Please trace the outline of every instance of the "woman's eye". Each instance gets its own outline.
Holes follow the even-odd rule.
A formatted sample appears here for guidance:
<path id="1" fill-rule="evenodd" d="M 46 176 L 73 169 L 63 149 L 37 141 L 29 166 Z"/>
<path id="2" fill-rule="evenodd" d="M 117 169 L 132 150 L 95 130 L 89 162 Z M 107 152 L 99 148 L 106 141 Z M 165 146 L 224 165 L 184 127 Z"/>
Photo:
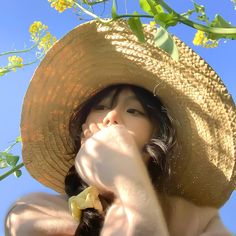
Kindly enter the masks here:
<path id="1" fill-rule="evenodd" d="M 144 117 L 145 113 L 137 109 L 133 108 L 129 108 L 128 110 L 127 108 L 127 112 L 135 115 L 143 115 Z"/>

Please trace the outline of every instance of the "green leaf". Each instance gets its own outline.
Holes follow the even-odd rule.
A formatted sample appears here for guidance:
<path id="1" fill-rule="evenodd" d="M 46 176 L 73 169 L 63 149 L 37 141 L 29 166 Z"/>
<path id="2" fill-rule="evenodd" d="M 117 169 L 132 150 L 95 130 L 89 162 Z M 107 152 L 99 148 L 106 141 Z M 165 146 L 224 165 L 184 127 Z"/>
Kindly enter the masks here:
<path id="1" fill-rule="evenodd" d="M 0 156 L 2 159 L 6 159 L 8 157 L 6 156 L 12 155 L 6 151 L 2 151 L 4 152 L 0 152 Z"/>
<path id="2" fill-rule="evenodd" d="M 197 13 L 205 14 L 205 7 L 202 5 L 200 5 L 195 2 L 193 2 L 194 4 L 194 8 Z"/>
<path id="3" fill-rule="evenodd" d="M 17 163 L 19 160 L 19 156 L 14 156 L 13 154 L 6 152 L 0 152 L 0 157 L 3 164 L 1 165 L 6 167 L 3 168 L 7 167 L 5 166 L 7 163 L 7 166 L 15 167 Z"/>
<path id="4" fill-rule="evenodd" d="M 200 5 L 195 2 L 193 2 L 194 4 L 194 8 L 196 13 L 198 13 L 198 17 L 197 17 L 200 21 L 208 23 L 209 22 L 209 18 L 207 16 L 205 12 L 205 7 L 202 5 Z"/>
<path id="5" fill-rule="evenodd" d="M 156 3 L 154 0 L 140 0 L 139 2 L 140 6 L 144 11 L 150 15 L 154 16 L 155 15 L 159 13 L 164 13 L 164 11 L 161 5 Z"/>
<path id="6" fill-rule="evenodd" d="M 14 175 L 18 178 L 22 175 L 22 171 L 20 170 L 16 170 L 14 173 Z"/>
<path id="7" fill-rule="evenodd" d="M 164 28 L 168 28 L 170 26 L 175 26 L 178 22 L 178 18 L 173 12 L 169 14 L 165 13 L 160 13 L 154 16 L 154 18 L 157 24 L 161 25 Z"/>
<path id="8" fill-rule="evenodd" d="M 1 158 L 0 159 L 0 169 L 3 169 L 7 167 L 8 166 L 6 160 Z"/>
<path id="9" fill-rule="evenodd" d="M 210 26 L 215 27 L 222 28 L 220 27 L 227 28 L 232 28 L 236 27 L 232 25 L 228 22 L 221 16 L 217 14 L 216 15 L 213 21 L 212 21 Z"/>
<path id="10" fill-rule="evenodd" d="M 235 28 L 235 26 L 234 26 L 228 22 L 221 16 L 217 14 L 214 19 L 211 23 L 210 25 L 211 27 L 220 28 Z M 236 34 L 220 35 L 215 34 L 211 33 L 208 33 L 207 35 L 209 39 L 216 40 L 222 38 L 226 38 L 236 40 Z"/>
<path id="11" fill-rule="evenodd" d="M 117 7 L 116 0 L 113 0 L 112 9 L 112 18 L 115 19 L 116 19 L 117 15 Z"/>
<path id="12" fill-rule="evenodd" d="M 181 14 L 181 16 L 183 16 L 188 19 L 194 12 L 195 14 L 195 9 L 193 10 L 188 9 L 188 11 L 184 13 Z"/>
<path id="13" fill-rule="evenodd" d="M 10 155 L 7 156 L 6 159 L 8 165 L 12 167 L 15 167 L 17 163 L 18 162 L 20 157 L 19 156 L 15 156 L 9 153 Z"/>
<path id="14" fill-rule="evenodd" d="M 205 15 L 207 14 L 203 14 L 198 16 L 198 20 L 199 20 L 203 22 L 207 22 L 208 24 L 209 18 Z"/>
<path id="15" fill-rule="evenodd" d="M 173 39 L 166 29 L 162 28 L 164 27 L 159 27 L 161 28 L 158 28 L 154 39 L 156 45 L 160 48 L 166 52 L 176 61 L 180 60 L 179 59 L 179 56 L 178 49 Z"/>
<path id="16" fill-rule="evenodd" d="M 143 31 L 143 27 L 139 17 L 131 17 L 128 19 L 128 23 L 130 27 L 133 32 L 137 37 L 140 42 L 144 43 L 145 41 L 145 37 Z M 139 13 L 135 12 L 134 11 L 133 15 L 137 15 Z"/>

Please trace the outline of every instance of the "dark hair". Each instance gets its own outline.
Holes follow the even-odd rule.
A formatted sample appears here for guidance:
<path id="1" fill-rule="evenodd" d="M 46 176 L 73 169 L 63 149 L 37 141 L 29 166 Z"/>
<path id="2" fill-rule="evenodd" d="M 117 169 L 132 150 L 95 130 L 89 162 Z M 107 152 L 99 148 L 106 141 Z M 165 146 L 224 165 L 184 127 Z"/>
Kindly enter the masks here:
<path id="1" fill-rule="evenodd" d="M 149 142 L 144 147 L 143 151 L 150 157 L 148 161 L 147 166 L 150 178 L 155 189 L 159 191 L 165 192 L 165 181 L 170 177 L 171 173 L 170 162 L 173 157 L 173 148 L 176 143 L 176 134 L 173 125 L 173 120 L 165 107 L 159 98 L 143 88 L 137 86 L 125 84 L 121 84 L 117 85 L 113 85 L 106 88 L 99 92 L 89 99 L 82 105 L 77 108 L 71 117 L 69 124 L 69 129 L 70 135 L 73 141 L 74 149 L 73 154 L 75 157 L 80 148 L 82 125 L 85 121 L 93 106 L 97 104 L 112 91 L 115 91 L 112 99 L 114 100 L 124 88 L 129 88 L 135 95 L 147 113 L 149 118 L 157 128 L 154 132 L 153 136 Z M 80 223 L 76 231 L 75 235 L 83 236 L 94 235 L 94 236 L 99 235 L 105 218 L 94 209 L 90 208 L 89 209 L 83 210 Z M 69 197 L 77 194 L 83 191 L 88 186 L 80 177 L 76 171 L 74 166 L 72 166 L 69 171 L 65 179 L 65 191 Z M 104 200 L 103 196 L 99 195 L 99 198 Z"/>

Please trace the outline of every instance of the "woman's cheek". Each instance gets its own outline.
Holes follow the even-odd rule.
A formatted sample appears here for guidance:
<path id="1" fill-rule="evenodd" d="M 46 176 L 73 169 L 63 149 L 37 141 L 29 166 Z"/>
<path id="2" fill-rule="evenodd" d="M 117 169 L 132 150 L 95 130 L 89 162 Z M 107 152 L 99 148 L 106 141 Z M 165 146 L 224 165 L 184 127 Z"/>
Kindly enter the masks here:
<path id="1" fill-rule="evenodd" d="M 103 119 L 103 114 L 98 113 L 100 114 L 97 113 L 97 112 L 91 112 L 88 116 L 85 122 L 88 126 L 92 123 L 93 123 L 97 124 L 100 129 Z"/>

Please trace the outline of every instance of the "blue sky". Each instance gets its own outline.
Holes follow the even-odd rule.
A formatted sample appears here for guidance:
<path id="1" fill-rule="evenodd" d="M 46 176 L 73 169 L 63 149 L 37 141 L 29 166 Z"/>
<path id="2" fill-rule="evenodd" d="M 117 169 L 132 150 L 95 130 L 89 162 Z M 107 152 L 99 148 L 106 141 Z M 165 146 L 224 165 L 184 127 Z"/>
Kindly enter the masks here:
<path id="1" fill-rule="evenodd" d="M 59 39 L 69 31 L 82 22 L 78 18 L 70 9 L 61 14 L 51 8 L 47 0 L 8 0 L 1 2 L 0 13 L 0 53 L 11 50 L 24 48 L 31 45 L 28 29 L 30 25 L 33 21 L 41 21 L 49 27 L 50 32 Z M 20 135 L 19 128 L 21 109 L 23 98 L 32 75 L 37 65 L 36 64 L 18 71 L 10 73 L 4 77 L 0 77 L 0 152 L 8 147 L 15 138 Z M 218 48 L 214 49 L 205 49 L 193 46 L 192 41 L 194 34 L 194 30 L 182 25 L 180 25 L 170 31 L 176 35 L 190 46 L 197 52 L 213 67 L 223 80 L 235 101 L 236 97 L 235 74 L 236 62 L 235 58 L 236 46 L 236 41 L 222 42 Z M 4 235 L 3 226 L 4 216 L 11 204 L 24 194 L 31 192 L 38 191 L 54 193 L 53 191 L 40 184 L 31 177 L 23 167 L 23 175 L 18 179 L 12 175 L 0 183 L 0 192 L 1 196 L 0 207 L 0 235 Z M 222 0 L 213 2 L 207 1 L 198 1 L 198 3 L 205 5 L 208 13 L 211 18 L 218 13 L 236 25 L 236 10 L 233 9 L 233 4 L 228 0 Z M 224 223 L 232 232 L 236 232 L 236 226 L 235 222 L 236 216 L 236 190 L 229 200 L 220 211 L 220 214 Z M 180 0 L 177 2 L 167 1 L 177 10 L 185 11 L 192 7 L 191 1 L 187 0 Z M 21 156 L 21 147 L 19 145 L 12 150 L 14 154 Z M 7 64 L 7 58 L 0 58 L 0 66 Z M 128 8 L 132 9 L 131 1 L 127 0 Z M 33 58 L 33 55 L 29 53 L 24 59 Z M 132 4 L 137 1 L 132 0 Z M 0 175 L 5 171 L 0 171 Z"/>

